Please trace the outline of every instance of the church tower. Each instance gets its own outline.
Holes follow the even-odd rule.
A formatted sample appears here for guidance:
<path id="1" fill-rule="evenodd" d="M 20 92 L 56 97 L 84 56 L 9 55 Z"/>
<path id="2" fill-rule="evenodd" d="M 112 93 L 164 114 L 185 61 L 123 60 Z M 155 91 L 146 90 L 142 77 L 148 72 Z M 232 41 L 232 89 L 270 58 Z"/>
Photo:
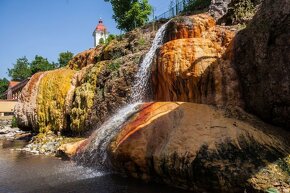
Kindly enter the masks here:
<path id="1" fill-rule="evenodd" d="M 107 30 L 103 23 L 102 19 L 100 18 L 99 22 L 95 29 L 93 33 L 94 41 L 94 46 L 95 48 L 98 44 L 99 46 L 99 42 L 102 37 L 104 41 L 106 40 L 107 36 Z"/>

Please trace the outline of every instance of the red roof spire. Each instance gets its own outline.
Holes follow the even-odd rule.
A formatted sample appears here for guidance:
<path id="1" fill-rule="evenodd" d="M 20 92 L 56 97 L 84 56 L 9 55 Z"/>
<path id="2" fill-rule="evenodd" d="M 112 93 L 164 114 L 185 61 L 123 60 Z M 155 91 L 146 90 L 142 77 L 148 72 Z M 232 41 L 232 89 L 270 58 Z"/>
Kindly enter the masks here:
<path id="1" fill-rule="evenodd" d="M 97 31 L 101 31 L 102 32 L 106 31 L 106 27 L 105 27 L 101 18 L 100 17 L 99 21 L 98 25 L 97 25 L 95 30 Z"/>

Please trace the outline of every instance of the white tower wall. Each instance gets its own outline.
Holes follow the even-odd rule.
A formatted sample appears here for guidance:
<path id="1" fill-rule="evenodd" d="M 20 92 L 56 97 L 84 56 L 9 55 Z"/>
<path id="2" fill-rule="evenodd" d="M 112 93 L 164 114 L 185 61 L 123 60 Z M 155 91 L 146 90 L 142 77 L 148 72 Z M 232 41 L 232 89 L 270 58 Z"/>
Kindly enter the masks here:
<path id="1" fill-rule="evenodd" d="M 100 44 L 99 43 L 99 42 L 101 38 L 103 38 L 105 42 L 106 38 L 107 38 L 105 33 L 99 31 L 95 31 L 93 35 L 94 37 L 94 45 L 95 47 Z"/>

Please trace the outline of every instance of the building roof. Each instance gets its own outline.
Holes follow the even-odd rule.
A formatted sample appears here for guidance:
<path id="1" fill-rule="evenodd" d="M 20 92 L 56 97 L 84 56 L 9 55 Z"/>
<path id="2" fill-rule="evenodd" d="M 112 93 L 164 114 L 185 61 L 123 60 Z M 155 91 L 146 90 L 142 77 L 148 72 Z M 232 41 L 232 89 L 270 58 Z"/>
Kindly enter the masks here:
<path id="1" fill-rule="evenodd" d="M 3 93 L 4 96 L 8 94 L 8 90 L 12 90 L 12 91 L 14 90 L 21 89 L 27 84 L 30 79 L 30 77 L 28 77 L 28 78 L 20 82 L 16 81 L 11 81 L 9 82 L 9 86 L 7 90 Z"/>
<path id="2" fill-rule="evenodd" d="M 95 31 L 105 32 L 106 31 L 106 27 L 104 25 L 102 19 L 100 19 L 98 25 L 96 27 Z"/>
<path id="3" fill-rule="evenodd" d="M 21 82 L 15 81 L 10 81 L 9 84 L 9 86 L 7 87 L 11 88 L 15 86 Z"/>

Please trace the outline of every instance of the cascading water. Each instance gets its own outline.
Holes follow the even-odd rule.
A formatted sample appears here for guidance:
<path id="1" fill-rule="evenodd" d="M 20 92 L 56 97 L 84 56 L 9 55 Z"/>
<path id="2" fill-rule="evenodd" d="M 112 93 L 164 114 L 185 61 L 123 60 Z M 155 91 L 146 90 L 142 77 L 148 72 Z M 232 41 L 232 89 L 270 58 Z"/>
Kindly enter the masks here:
<path id="1" fill-rule="evenodd" d="M 168 20 L 168 22 L 161 26 L 159 30 L 158 30 L 154 39 L 151 47 L 149 51 L 145 56 L 144 59 L 141 64 L 135 78 L 135 82 L 132 89 L 132 93 L 131 96 L 132 102 L 143 102 L 147 87 L 149 78 L 150 76 L 150 72 L 149 70 L 153 60 L 155 54 L 157 49 L 163 44 L 163 39 L 165 32 L 165 30 L 169 22 Z"/>
<path id="2" fill-rule="evenodd" d="M 87 165 L 101 167 L 105 166 L 106 167 L 109 163 L 107 159 L 107 148 L 110 143 L 112 139 L 118 132 L 123 123 L 133 114 L 139 109 L 138 107 L 143 100 L 146 93 L 146 87 L 148 83 L 150 72 L 149 73 L 150 64 L 151 66 L 156 51 L 163 43 L 163 39 L 167 25 L 169 21 L 167 23 L 163 24 L 157 32 L 151 47 L 149 51 L 145 56 L 143 61 L 140 66 L 135 79 L 135 83 L 132 89 L 131 103 L 122 108 L 91 135 L 88 146 L 87 146 L 85 151 L 77 156 L 77 160 Z"/>

